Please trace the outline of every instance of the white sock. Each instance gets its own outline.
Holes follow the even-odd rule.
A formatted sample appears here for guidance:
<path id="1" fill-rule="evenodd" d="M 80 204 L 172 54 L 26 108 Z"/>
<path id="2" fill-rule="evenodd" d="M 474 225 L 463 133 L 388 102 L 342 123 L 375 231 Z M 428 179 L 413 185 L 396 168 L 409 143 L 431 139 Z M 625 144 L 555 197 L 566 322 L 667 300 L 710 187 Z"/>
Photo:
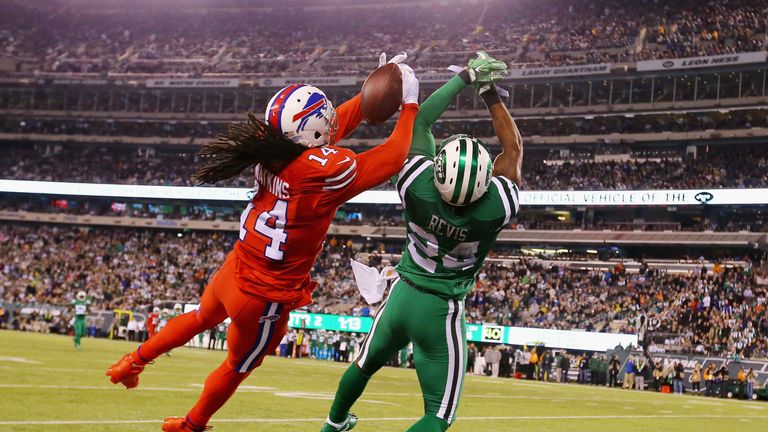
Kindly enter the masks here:
<path id="1" fill-rule="evenodd" d="M 338 429 L 342 429 L 346 424 L 347 422 L 346 418 L 345 421 L 340 424 L 335 423 L 328 417 L 327 416 L 326 423 Z"/>

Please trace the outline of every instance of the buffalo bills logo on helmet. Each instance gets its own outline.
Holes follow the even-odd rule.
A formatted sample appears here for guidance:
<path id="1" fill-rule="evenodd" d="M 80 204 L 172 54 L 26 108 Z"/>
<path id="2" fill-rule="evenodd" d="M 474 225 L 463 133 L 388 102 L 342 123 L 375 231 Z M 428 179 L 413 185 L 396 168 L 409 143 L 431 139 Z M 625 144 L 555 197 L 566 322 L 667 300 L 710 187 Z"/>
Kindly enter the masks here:
<path id="1" fill-rule="evenodd" d="M 302 110 L 293 116 L 293 121 L 300 121 L 297 130 L 302 131 L 306 125 L 308 120 L 313 117 L 319 118 L 323 118 L 325 111 L 327 108 L 327 101 L 323 94 L 319 93 L 312 93 L 308 99 Z"/>

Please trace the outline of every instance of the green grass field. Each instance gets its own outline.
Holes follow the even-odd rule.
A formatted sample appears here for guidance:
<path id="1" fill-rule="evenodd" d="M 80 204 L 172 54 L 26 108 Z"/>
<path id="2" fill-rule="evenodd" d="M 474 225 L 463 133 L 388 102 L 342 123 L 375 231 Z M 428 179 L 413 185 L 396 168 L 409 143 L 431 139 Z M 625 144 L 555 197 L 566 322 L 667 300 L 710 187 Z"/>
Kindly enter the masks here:
<path id="1" fill-rule="evenodd" d="M 68 337 L 1 331 L 0 336 L 0 431 L 159 431 L 162 417 L 183 414 L 195 401 L 207 373 L 222 361 L 224 353 L 188 348 L 176 349 L 171 357 L 162 357 L 143 374 L 140 387 L 131 391 L 109 384 L 104 374 L 107 367 L 136 345 L 124 342 L 85 339 L 83 352 L 75 351 Z M 768 423 L 768 403 L 670 395 L 583 386 L 541 383 L 468 376 L 453 431 L 649 431 L 765 431 Z M 284 431 L 319 431 L 345 365 L 311 360 L 289 360 L 269 357 L 211 422 L 217 432 Z M 403 431 L 421 415 L 422 403 L 414 370 L 385 368 L 376 375 L 353 411 L 360 417 L 358 431 Z"/>

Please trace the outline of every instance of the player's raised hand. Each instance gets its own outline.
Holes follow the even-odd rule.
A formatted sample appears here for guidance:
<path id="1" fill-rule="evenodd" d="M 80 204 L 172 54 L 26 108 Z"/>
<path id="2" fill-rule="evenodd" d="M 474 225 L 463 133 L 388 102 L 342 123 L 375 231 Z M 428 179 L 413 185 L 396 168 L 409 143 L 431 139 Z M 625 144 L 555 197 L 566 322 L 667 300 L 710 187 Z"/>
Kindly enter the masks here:
<path id="1" fill-rule="evenodd" d="M 473 82 L 481 82 L 485 83 L 494 82 L 502 79 L 507 74 L 507 66 L 504 62 L 494 58 L 486 52 L 481 50 L 477 52 L 477 57 L 469 60 L 468 66 L 471 71 L 470 73 Z"/>
<path id="2" fill-rule="evenodd" d="M 407 52 L 402 52 L 394 56 L 388 61 L 386 59 L 386 53 L 382 52 L 379 58 L 379 62 L 378 67 L 383 66 L 388 63 L 399 64 L 403 63 L 407 58 Z"/>
<path id="3" fill-rule="evenodd" d="M 419 82 L 412 68 L 405 64 L 397 64 L 401 71 L 402 81 L 402 89 L 403 95 L 402 102 L 403 104 L 418 103 L 419 91 Z"/>
<path id="4" fill-rule="evenodd" d="M 407 59 L 407 53 L 401 52 L 387 61 L 386 53 L 381 53 L 379 60 L 379 68 L 387 64 L 395 64 L 400 68 L 402 80 L 402 104 L 414 103 L 418 103 L 419 89 L 419 83 L 412 68 L 403 62 Z"/>
<path id="5" fill-rule="evenodd" d="M 484 51 L 477 51 L 477 57 L 469 60 L 467 70 L 470 75 L 471 81 L 479 93 L 483 93 L 493 83 L 501 80 L 507 73 L 507 65 L 503 62 L 492 57 Z"/>
<path id="6" fill-rule="evenodd" d="M 408 54 L 404 51 L 398 54 L 397 54 L 387 61 L 387 53 L 382 53 L 379 57 L 379 67 L 381 67 L 388 63 L 395 64 L 400 68 L 400 74 L 403 79 L 403 105 L 410 103 L 419 103 L 419 81 L 410 66 L 404 63 L 403 62 L 408 58 Z"/>
<path id="7" fill-rule="evenodd" d="M 477 51 L 477 57 L 469 60 L 466 68 L 474 87 L 478 94 L 482 94 L 489 90 L 493 87 L 493 83 L 500 81 L 507 75 L 507 64 L 490 56 L 486 51 Z"/>

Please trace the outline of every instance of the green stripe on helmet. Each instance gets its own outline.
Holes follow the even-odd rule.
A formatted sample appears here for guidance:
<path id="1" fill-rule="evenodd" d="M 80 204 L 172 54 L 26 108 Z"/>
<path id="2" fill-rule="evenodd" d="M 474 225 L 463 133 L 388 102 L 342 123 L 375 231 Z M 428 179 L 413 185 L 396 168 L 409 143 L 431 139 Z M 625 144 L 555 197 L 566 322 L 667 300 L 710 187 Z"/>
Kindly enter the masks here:
<path id="1" fill-rule="evenodd" d="M 450 202 L 454 204 L 459 204 L 459 199 L 463 185 L 464 174 L 466 167 L 467 143 L 466 139 L 463 138 L 459 140 L 459 157 L 457 162 L 458 166 L 458 170 L 457 174 L 456 183 L 454 187 L 454 191 Z"/>
<path id="2" fill-rule="evenodd" d="M 471 203 L 473 195 L 475 191 L 476 186 L 476 182 L 478 175 L 479 153 L 479 143 L 472 139 L 472 156 L 471 163 L 472 161 L 467 193 L 462 204 L 463 205 L 467 205 Z"/>

